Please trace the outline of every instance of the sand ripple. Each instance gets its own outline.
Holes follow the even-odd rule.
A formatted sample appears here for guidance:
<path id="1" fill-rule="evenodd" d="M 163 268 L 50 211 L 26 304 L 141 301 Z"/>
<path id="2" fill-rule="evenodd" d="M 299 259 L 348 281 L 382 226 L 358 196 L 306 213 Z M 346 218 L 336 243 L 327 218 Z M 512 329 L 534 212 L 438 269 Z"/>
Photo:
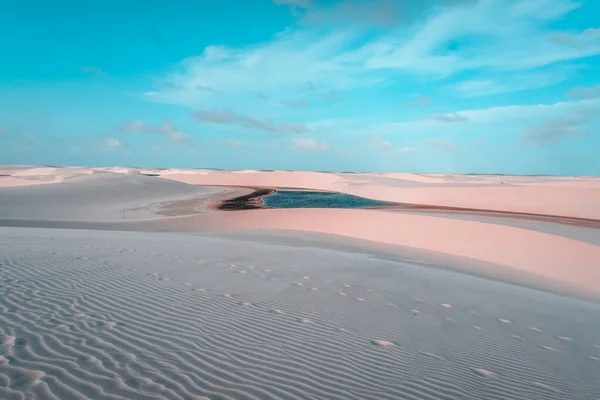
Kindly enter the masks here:
<path id="1" fill-rule="evenodd" d="M 351 280 L 351 276 L 323 275 L 316 269 L 301 272 L 271 267 L 278 281 L 259 276 L 258 271 L 265 271 L 260 259 L 211 261 L 199 249 L 198 237 L 170 236 L 170 244 L 147 243 L 149 237 L 130 234 L 100 245 L 93 240 L 86 242 L 84 232 L 54 233 L 54 241 L 35 236 L 24 238 L 0 230 L 0 399 L 199 399 L 241 400 L 310 399 L 341 400 L 351 399 L 498 400 L 590 400 L 599 393 L 600 364 L 593 343 L 582 333 L 570 329 L 572 324 L 552 325 L 545 308 L 531 318 L 509 312 L 501 314 L 516 321 L 508 325 L 497 323 L 497 300 L 487 302 L 484 296 L 475 304 L 466 304 L 458 291 L 441 295 L 426 288 L 448 279 L 431 274 L 419 284 L 419 275 L 409 275 L 401 264 L 391 264 L 390 271 L 401 271 L 388 280 Z M 308 273 L 319 292 L 293 287 L 294 281 Z M 247 274 L 237 274 L 228 269 L 230 262 L 251 263 L 258 269 L 245 268 Z M 440 299 L 452 299 L 453 307 L 440 311 Z M 586 305 L 590 321 L 599 316 L 595 306 Z M 547 335 L 532 331 L 529 325 L 541 323 Z M 344 281 L 352 283 L 342 292 L 337 292 Z M 393 291 L 393 308 L 386 302 Z M 177 275 L 187 267 L 189 275 Z M 188 253 L 168 246 L 190 249 Z M 479 309 L 476 317 L 467 310 Z M 545 345 L 554 343 L 561 351 Z M 416 307 L 414 295 L 420 296 Z M 354 297 L 359 293 L 369 298 Z"/>

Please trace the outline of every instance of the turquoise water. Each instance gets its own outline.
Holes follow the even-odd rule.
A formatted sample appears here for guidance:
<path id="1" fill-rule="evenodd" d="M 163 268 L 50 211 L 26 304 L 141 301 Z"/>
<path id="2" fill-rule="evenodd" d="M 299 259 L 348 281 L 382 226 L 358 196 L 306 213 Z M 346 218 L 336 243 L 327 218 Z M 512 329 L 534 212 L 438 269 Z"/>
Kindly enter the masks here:
<path id="1" fill-rule="evenodd" d="M 386 206 L 393 206 L 399 204 L 373 200 L 345 194 L 326 192 L 302 191 L 289 191 L 278 191 L 274 194 L 263 198 L 263 204 L 268 207 L 275 208 L 337 208 L 356 209 Z"/>

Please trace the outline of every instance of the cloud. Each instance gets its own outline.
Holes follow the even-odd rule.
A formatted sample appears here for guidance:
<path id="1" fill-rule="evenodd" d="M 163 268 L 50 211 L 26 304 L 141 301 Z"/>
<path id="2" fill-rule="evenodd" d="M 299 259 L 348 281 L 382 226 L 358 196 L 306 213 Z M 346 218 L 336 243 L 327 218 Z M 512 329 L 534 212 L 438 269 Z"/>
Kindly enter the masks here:
<path id="1" fill-rule="evenodd" d="M 227 146 L 231 148 L 242 148 L 246 146 L 246 143 L 242 141 L 238 140 L 228 140 L 227 142 Z"/>
<path id="2" fill-rule="evenodd" d="M 596 86 L 590 87 L 580 87 L 574 88 L 568 92 L 568 96 L 584 99 L 592 99 L 600 97 L 600 85 Z"/>
<path id="3" fill-rule="evenodd" d="M 113 137 L 109 137 L 105 139 L 104 144 L 104 149 L 107 151 L 114 151 L 122 147 L 122 145 L 121 141 Z"/>
<path id="4" fill-rule="evenodd" d="M 379 137 L 375 137 L 366 143 L 370 147 L 382 150 L 388 154 L 392 156 L 405 155 L 416 153 L 416 149 L 408 147 L 399 147 L 386 140 L 383 140 Z"/>
<path id="5" fill-rule="evenodd" d="M 438 80 L 468 72 L 477 77 L 473 82 L 467 82 L 456 88 L 466 96 L 510 92 L 554 84 L 572 75 L 574 69 L 563 68 L 564 62 L 600 54 L 600 41 L 593 40 L 596 31 L 566 32 L 551 28 L 551 22 L 562 17 L 580 5 L 575 0 L 516 0 L 448 1 L 429 0 L 418 6 L 409 1 L 386 1 L 348 0 L 331 2 L 278 0 L 278 4 L 301 8 L 301 20 L 324 19 L 321 15 L 353 15 L 371 20 L 370 12 L 387 14 L 378 4 L 389 4 L 407 14 L 401 21 L 414 20 L 412 12 L 419 8 L 418 24 L 398 23 L 388 29 L 369 29 L 365 27 L 345 26 L 329 29 L 319 27 L 289 28 L 277 34 L 269 41 L 238 47 L 230 47 L 214 44 L 207 47 L 197 56 L 185 59 L 156 81 L 156 85 L 147 96 L 149 100 L 180 104 L 199 109 L 232 107 L 249 115 L 257 112 L 252 100 L 260 92 L 272 99 L 295 98 L 300 87 L 312 89 L 310 98 L 320 98 L 315 92 L 324 91 L 325 84 L 334 93 L 355 89 L 374 88 L 383 85 L 395 86 L 396 91 L 407 81 L 407 75 Z M 552 35 L 562 33 L 587 45 L 578 47 L 566 46 L 551 39 Z M 215 93 L 196 89 L 209 86 Z"/>
<path id="6" fill-rule="evenodd" d="M 181 143 L 189 143 L 193 141 L 193 137 L 189 134 L 182 132 L 174 125 L 171 122 L 165 121 L 157 125 L 152 125 L 140 120 L 135 120 L 131 121 L 128 121 L 122 124 L 120 128 L 120 132 L 133 132 L 157 134 L 170 141 Z"/>
<path id="7" fill-rule="evenodd" d="M 105 71 L 98 67 L 90 66 L 79 66 L 78 69 L 81 72 L 85 73 L 99 77 L 105 77 L 109 75 L 105 72 Z"/>
<path id="8" fill-rule="evenodd" d="M 434 114 L 430 115 L 430 119 L 442 122 L 465 122 L 469 119 L 467 117 L 458 113 L 452 113 L 450 114 Z"/>
<path id="9" fill-rule="evenodd" d="M 540 146 L 548 146 L 578 136 L 590 134 L 591 130 L 588 124 L 594 118 L 600 116 L 600 109 L 587 108 L 583 108 L 573 112 L 551 119 L 529 129 L 521 134 L 521 139 L 532 144 Z"/>
<path id="10" fill-rule="evenodd" d="M 556 32 L 549 35 L 550 40 L 560 45 L 563 45 L 578 50 L 583 50 L 591 47 L 595 47 L 600 39 L 600 29 L 596 28 L 588 28 L 579 34 L 575 34 L 564 32 Z"/>
<path id="11" fill-rule="evenodd" d="M 323 151 L 330 150 L 330 146 L 329 143 L 311 138 L 294 138 L 292 141 L 292 149 L 299 150 L 318 150 Z"/>
<path id="12" fill-rule="evenodd" d="M 308 102 L 306 100 L 302 99 L 285 99 L 281 101 L 281 104 L 291 107 L 306 107 L 308 106 Z"/>
<path id="13" fill-rule="evenodd" d="M 454 143 L 448 141 L 442 140 L 430 140 L 422 142 L 422 145 L 433 149 L 441 150 L 451 152 L 458 152 L 462 151 L 462 148 Z"/>
<path id="14" fill-rule="evenodd" d="M 312 2 L 309 0 L 273 0 L 273 3 L 277 5 L 286 5 L 296 7 L 308 8 L 312 6 Z"/>
<path id="15" fill-rule="evenodd" d="M 424 106 L 429 105 L 432 101 L 430 98 L 423 95 L 418 95 L 414 101 L 410 102 L 406 102 L 402 103 L 405 107 L 412 108 Z"/>
<path id="16" fill-rule="evenodd" d="M 463 81 L 456 84 L 450 85 L 460 96 L 467 97 L 472 97 L 514 92 L 537 89 L 553 85 L 564 81 L 568 79 L 577 68 L 562 66 L 553 68 L 551 72 L 536 72 L 516 75 L 512 73 L 495 75 L 488 78 Z"/>
<path id="17" fill-rule="evenodd" d="M 233 110 L 226 110 L 194 111 L 189 114 L 198 121 L 226 125 L 235 125 L 247 128 L 259 130 L 266 132 L 275 134 L 294 133 L 303 133 L 307 131 L 306 125 L 299 123 L 277 122 L 266 120 L 260 120 L 256 118 L 249 117 L 235 113 Z"/>

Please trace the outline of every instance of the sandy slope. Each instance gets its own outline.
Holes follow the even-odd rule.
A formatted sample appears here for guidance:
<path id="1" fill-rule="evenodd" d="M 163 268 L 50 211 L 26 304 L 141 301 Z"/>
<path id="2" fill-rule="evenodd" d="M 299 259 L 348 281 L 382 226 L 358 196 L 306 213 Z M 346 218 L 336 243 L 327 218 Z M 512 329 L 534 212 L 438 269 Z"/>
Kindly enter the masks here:
<path id="1" fill-rule="evenodd" d="M 318 209 L 281 209 L 277 210 L 258 210 L 246 211 L 242 217 L 237 213 L 222 213 L 169 221 L 175 228 L 196 230 L 201 229 L 213 231 L 223 230 L 274 229 L 309 231 L 340 235 L 382 243 L 405 246 L 480 260 L 556 280 L 576 290 L 583 290 L 588 294 L 598 294 L 600 278 L 600 246 L 540 232 L 501 225 L 420 215 L 394 214 L 364 210 Z"/>
<path id="2" fill-rule="evenodd" d="M 147 205 L 178 199 L 205 197 L 220 193 L 224 189 L 197 187 L 135 174 L 98 173 L 91 175 L 82 175 L 59 184 L 0 188 L 0 218 L 37 220 L 78 221 L 117 221 L 125 219 L 157 217 L 146 210 Z"/>
<path id="3" fill-rule="evenodd" d="M 164 178 L 197 185 L 223 185 L 318 189 L 335 191 L 383 201 L 417 204 L 543 214 L 584 218 L 600 219 L 600 179 L 574 178 L 558 186 L 547 181 L 555 182 L 555 177 L 491 177 L 467 176 L 423 177 L 412 174 L 379 175 L 365 174 L 338 174 L 307 172 L 275 172 L 238 174 L 227 173 L 211 174 L 166 174 Z"/>
<path id="4" fill-rule="evenodd" d="M 448 271 L 430 265 L 368 253 L 288 238 L 218 237 L 164 233 L 106 232 L 81 230 L 0 228 L 0 399 L 155 399 L 272 400 L 276 399 L 369 400 L 421 399 L 426 400 L 590 400 L 599 393 L 600 355 L 600 306 L 593 304 Z"/>
<path id="5" fill-rule="evenodd" d="M 165 170 L 2 167 L 5 183 L 34 182 L 29 186 L 0 188 L 0 230 L 0 399 L 153 399 L 242 400 L 285 399 L 562 400 L 589 400 L 598 396 L 600 368 L 600 305 L 481 277 L 491 277 L 596 299 L 600 290 L 600 247 L 588 227 L 533 221 L 507 223 L 505 219 L 474 214 L 435 214 L 365 210 L 293 209 L 222 212 L 210 208 L 216 200 L 249 191 L 186 184 L 257 186 L 330 190 L 379 197 L 488 208 L 593 217 L 598 209 L 596 179 L 392 174 L 344 174 Z M 143 174 L 162 174 L 164 179 Z"/>
<path id="6" fill-rule="evenodd" d="M 256 186 L 334 190 L 387 200 L 433 203 L 468 206 L 478 200 L 488 208 L 560 215 L 593 217 L 599 211 L 594 179 L 584 178 L 478 176 L 425 176 L 410 174 L 331 174 L 311 172 L 245 172 L 165 170 L 151 172 L 163 174 L 165 179 L 141 175 L 139 170 L 113 168 L 95 169 L 93 174 L 73 176 L 73 169 L 37 168 L 29 170 L 21 168 L 11 174 L 25 176 L 71 176 L 68 180 L 58 184 L 0 189 L 0 217 L 5 225 L 144 230 L 198 230 L 203 231 L 276 229 L 325 233 L 430 251 L 451 256 L 468 258 L 507 268 L 513 280 L 517 280 L 514 271 L 549 279 L 568 290 L 588 296 L 600 293 L 600 249 L 587 228 L 570 227 L 566 230 L 555 224 L 529 222 L 525 225 L 516 226 L 497 219 L 491 222 L 472 215 L 469 220 L 431 215 L 357 210 L 265 210 L 231 213 L 213 212 L 208 215 L 208 201 L 226 197 L 228 190 L 194 186 L 188 184 Z M 573 184 L 570 188 L 530 185 L 554 182 Z M 130 221 L 158 218 L 158 221 L 135 223 Z M 547 192 L 547 198 L 538 197 L 542 191 Z M 163 220 L 166 215 L 170 217 L 168 224 Z"/>

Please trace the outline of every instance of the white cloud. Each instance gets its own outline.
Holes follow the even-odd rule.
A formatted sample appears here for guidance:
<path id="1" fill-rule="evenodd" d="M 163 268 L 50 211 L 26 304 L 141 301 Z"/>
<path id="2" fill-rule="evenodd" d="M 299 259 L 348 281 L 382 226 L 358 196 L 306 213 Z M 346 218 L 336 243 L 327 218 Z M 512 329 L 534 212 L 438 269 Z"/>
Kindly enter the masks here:
<path id="1" fill-rule="evenodd" d="M 453 113 L 449 114 L 434 114 L 430 115 L 430 119 L 442 122 L 465 122 L 469 119 L 468 118 L 458 113 Z"/>
<path id="2" fill-rule="evenodd" d="M 405 102 L 402 104 L 406 107 L 410 108 L 421 107 L 429 105 L 432 101 L 429 97 L 422 95 L 418 95 L 414 101 L 409 102 Z"/>
<path id="3" fill-rule="evenodd" d="M 231 139 L 227 141 L 227 143 L 228 147 L 233 148 L 242 148 L 246 146 L 246 143 L 242 141 L 238 140 L 231 140 Z"/>
<path id="4" fill-rule="evenodd" d="M 308 102 L 306 100 L 302 99 L 285 99 L 281 101 L 281 104 L 291 107 L 306 107 L 308 106 Z"/>
<path id="5" fill-rule="evenodd" d="M 294 138 L 292 141 L 292 148 L 298 150 L 318 150 L 323 151 L 330 150 L 330 146 L 329 143 L 312 138 Z"/>
<path id="6" fill-rule="evenodd" d="M 193 141 L 193 137 L 189 134 L 182 132 L 173 124 L 171 122 L 165 121 L 157 125 L 152 125 L 140 120 L 135 120 L 131 121 L 128 121 L 122 124 L 120 128 L 121 132 L 135 132 L 157 134 L 170 141 L 181 143 L 189 143 Z"/>
<path id="7" fill-rule="evenodd" d="M 438 138 L 442 133 L 448 137 L 452 136 L 459 137 L 467 134 L 480 135 L 484 132 L 488 135 L 501 135 L 498 137 L 516 136 L 528 126 L 539 125 L 554 118 L 576 112 L 583 109 L 600 109 L 600 98 L 595 99 L 541 104 L 491 107 L 487 108 L 458 110 L 454 113 L 468 118 L 468 123 L 447 123 L 441 133 L 440 128 L 440 122 L 429 118 L 417 120 L 399 121 L 389 121 L 372 124 L 361 124 L 357 121 L 340 120 L 339 124 L 331 120 L 327 122 L 327 129 L 331 131 L 343 130 L 345 136 L 364 137 L 389 136 L 399 137 L 405 135 L 430 138 Z"/>
<path id="8" fill-rule="evenodd" d="M 573 137 L 589 134 L 591 130 L 589 122 L 600 115 L 600 109 L 584 108 L 543 122 L 529 129 L 522 133 L 521 138 L 530 143 L 543 146 L 551 145 L 561 141 L 569 139 Z"/>
<path id="9" fill-rule="evenodd" d="M 106 151 L 113 151 L 118 149 L 122 147 L 122 145 L 121 141 L 113 137 L 109 137 L 105 139 L 104 143 L 104 147 Z"/>
<path id="10" fill-rule="evenodd" d="M 87 66 L 83 65 L 78 67 L 79 71 L 85 73 L 99 77 L 105 77 L 109 75 L 105 72 L 105 71 L 98 67 L 91 66 Z"/>
<path id="11" fill-rule="evenodd" d="M 212 110 L 206 111 L 202 110 L 191 112 L 190 115 L 195 119 L 202 122 L 225 125 L 235 125 L 247 128 L 259 130 L 275 134 L 286 133 L 302 133 L 307 131 L 306 125 L 300 123 L 276 122 L 269 120 L 263 120 L 238 114 L 231 110 Z"/>
<path id="12" fill-rule="evenodd" d="M 391 156 L 395 156 L 412 154 L 416 152 L 417 150 L 413 148 L 409 147 L 400 147 L 393 144 L 387 140 L 383 140 L 379 137 L 374 137 L 367 142 L 367 146 L 381 150 L 387 154 Z"/>
<path id="13" fill-rule="evenodd" d="M 452 7 L 425 7 L 424 22 L 414 26 L 408 23 L 398 23 L 383 33 L 352 26 L 334 30 L 314 29 L 289 29 L 278 34 L 270 41 L 240 48 L 234 48 L 217 45 L 207 46 L 201 55 L 186 59 L 171 73 L 157 81 L 157 87 L 147 93 L 147 99 L 181 104 L 197 108 L 225 108 L 234 106 L 247 114 L 258 92 L 270 98 L 296 98 L 300 87 L 324 82 L 328 92 L 376 85 L 386 82 L 397 82 L 397 78 L 406 74 L 444 78 L 463 71 L 474 70 L 482 72 L 475 81 L 462 84 L 458 89 L 465 95 L 498 93 L 540 87 L 558 82 L 572 72 L 552 65 L 564 61 L 579 59 L 600 53 L 596 28 L 577 32 L 551 31 L 547 24 L 579 6 L 575 0 L 487 0 L 482 1 L 454 1 Z M 337 2 L 330 11 L 338 14 L 362 12 L 363 8 L 377 8 L 367 2 L 354 0 L 349 2 Z M 309 13 L 329 8 L 318 2 L 280 0 L 279 3 L 307 8 Z M 492 81 L 498 72 L 522 74 L 501 83 Z M 548 67 L 543 73 L 524 73 L 541 67 Z"/>
<path id="14" fill-rule="evenodd" d="M 568 95 L 574 97 L 585 99 L 592 99 L 600 97 L 600 85 L 590 87 L 580 87 L 574 88 L 569 91 Z"/>
<path id="15" fill-rule="evenodd" d="M 423 142 L 422 145 L 430 148 L 451 152 L 458 152 L 462 151 L 462 148 L 454 143 L 444 140 L 429 140 Z"/>
<path id="16" fill-rule="evenodd" d="M 463 81 L 449 86 L 456 90 L 459 95 L 466 97 L 471 97 L 514 92 L 536 89 L 545 87 L 566 81 L 576 68 L 557 67 L 552 69 L 552 72 L 538 72 L 522 74 L 497 74 L 484 79 L 475 79 Z"/>

